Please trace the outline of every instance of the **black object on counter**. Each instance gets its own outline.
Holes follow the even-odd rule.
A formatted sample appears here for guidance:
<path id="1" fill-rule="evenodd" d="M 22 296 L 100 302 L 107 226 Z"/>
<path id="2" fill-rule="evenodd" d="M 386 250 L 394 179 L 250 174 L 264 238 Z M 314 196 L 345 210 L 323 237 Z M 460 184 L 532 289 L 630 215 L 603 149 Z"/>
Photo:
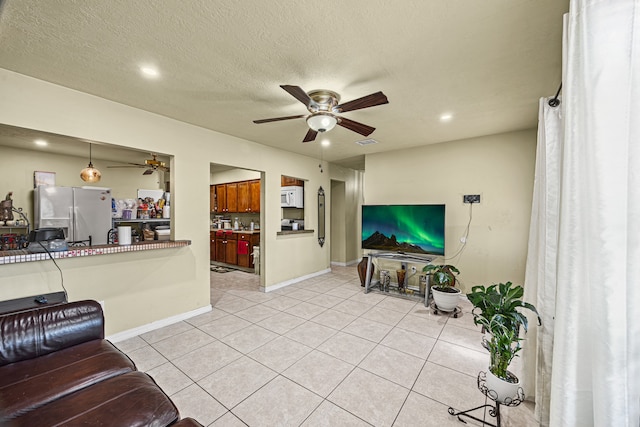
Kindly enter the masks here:
<path id="1" fill-rule="evenodd" d="M 42 228 L 36 229 L 30 232 L 28 241 L 31 242 L 47 241 L 59 239 L 65 240 L 64 232 L 62 228 Z"/>

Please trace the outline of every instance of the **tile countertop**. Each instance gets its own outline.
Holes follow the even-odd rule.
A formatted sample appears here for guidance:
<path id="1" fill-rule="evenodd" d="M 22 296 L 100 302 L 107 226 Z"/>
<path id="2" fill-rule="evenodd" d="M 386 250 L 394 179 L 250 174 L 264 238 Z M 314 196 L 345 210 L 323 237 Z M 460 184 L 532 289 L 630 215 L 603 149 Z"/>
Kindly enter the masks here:
<path id="1" fill-rule="evenodd" d="M 54 259 L 59 259 L 80 257 L 105 255 L 119 253 L 153 250 L 161 249 L 185 247 L 191 244 L 191 240 L 165 241 L 157 241 L 156 240 L 136 243 L 129 245 L 100 245 L 77 247 L 72 247 L 66 251 L 49 252 Z M 0 265 L 40 261 L 44 261 L 49 259 L 49 255 L 45 252 L 31 252 L 26 249 L 22 250 L 0 251 Z"/>

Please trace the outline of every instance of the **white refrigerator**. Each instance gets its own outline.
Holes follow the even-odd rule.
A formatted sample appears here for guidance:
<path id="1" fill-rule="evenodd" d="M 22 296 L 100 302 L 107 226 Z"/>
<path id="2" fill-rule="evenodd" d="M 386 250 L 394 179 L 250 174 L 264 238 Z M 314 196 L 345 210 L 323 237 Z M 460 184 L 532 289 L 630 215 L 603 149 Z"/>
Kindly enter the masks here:
<path id="1" fill-rule="evenodd" d="M 35 228 L 63 228 L 66 240 L 71 243 L 76 242 L 88 245 L 90 240 L 91 245 L 106 244 L 111 225 L 111 189 L 88 187 L 71 187 L 39 186 L 34 189 L 34 216 Z"/>

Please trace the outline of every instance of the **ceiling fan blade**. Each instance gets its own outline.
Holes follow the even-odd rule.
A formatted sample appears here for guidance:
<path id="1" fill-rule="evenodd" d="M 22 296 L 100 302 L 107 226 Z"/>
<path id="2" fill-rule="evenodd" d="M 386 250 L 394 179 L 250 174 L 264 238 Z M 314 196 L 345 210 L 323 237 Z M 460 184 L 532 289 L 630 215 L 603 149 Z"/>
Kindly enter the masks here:
<path id="1" fill-rule="evenodd" d="M 137 164 L 130 163 L 130 165 L 116 166 L 107 166 L 107 168 L 145 168 L 149 167 L 147 165 Z"/>
<path id="2" fill-rule="evenodd" d="M 314 129 L 309 129 L 303 140 L 303 142 L 309 142 L 314 141 L 316 137 L 318 132 L 313 130 Z"/>
<path id="3" fill-rule="evenodd" d="M 342 104 L 335 107 L 333 111 L 337 113 L 351 111 L 366 108 L 389 103 L 387 97 L 380 91 Z"/>
<path id="4" fill-rule="evenodd" d="M 312 105 L 315 105 L 315 103 L 308 95 L 303 89 L 298 86 L 286 85 L 281 85 L 279 86 L 302 103 L 308 108 Z"/>
<path id="5" fill-rule="evenodd" d="M 148 169 L 144 171 L 143 174 L 144 175 L 149 175 L 153 173 L 155 171 L 152 169 Z"/>
<path id="6" fill-rule="evenodd" d="M 343 117 L 339 117 L 337 124 L 343 127 L 360 134 L 364 136 L 368 136 L 375 131 L 375 128 Z"/>
<path id="7" fill-rule="evenodd" d="M 290 116 L 274 118 L 266 119 L 256 120 L 252 121 L 256 124 L 266 123 L 270 122 L 286 120 L 287 120 L 306 117 L 306 115 L 298 115 L 294 116 Z"/>

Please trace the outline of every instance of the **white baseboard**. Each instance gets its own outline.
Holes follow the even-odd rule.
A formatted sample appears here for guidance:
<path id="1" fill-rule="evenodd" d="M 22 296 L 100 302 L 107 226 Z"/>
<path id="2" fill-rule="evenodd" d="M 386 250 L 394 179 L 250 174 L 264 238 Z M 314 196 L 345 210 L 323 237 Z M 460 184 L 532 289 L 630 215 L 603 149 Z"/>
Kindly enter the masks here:
<path id="1" fill-rule="evenodd" d="M 339 262 L 333 261 L 332 260 L 331 265 L 342 266 L 340 267 L 345 267 L 356 264 L 360 262 L 360 260 L 351 260 L 353 261 L 343 262 Z"/>
<path id="2" fill-rule="evenodd" d="M 330 273 L 332 269 L 327 269 L 323 270 L 313 273 L 299 277 L 270 286 L 268 288 L 260 287 L 261 292 L 270 292 L 305 280 L 325 274 Z"/>
<path id="3" fill-rule="evenodd" d="M 202 314 L 212 311 L 212 307 L 209 303 L 209 305 L 202 307 L 198 309 L 176 315 L 134 328 L 117 333 L 106 337 L 106 339 L 114 343 L 120 342 L 130 338 L 179 322 L 196 316 Z"/>

